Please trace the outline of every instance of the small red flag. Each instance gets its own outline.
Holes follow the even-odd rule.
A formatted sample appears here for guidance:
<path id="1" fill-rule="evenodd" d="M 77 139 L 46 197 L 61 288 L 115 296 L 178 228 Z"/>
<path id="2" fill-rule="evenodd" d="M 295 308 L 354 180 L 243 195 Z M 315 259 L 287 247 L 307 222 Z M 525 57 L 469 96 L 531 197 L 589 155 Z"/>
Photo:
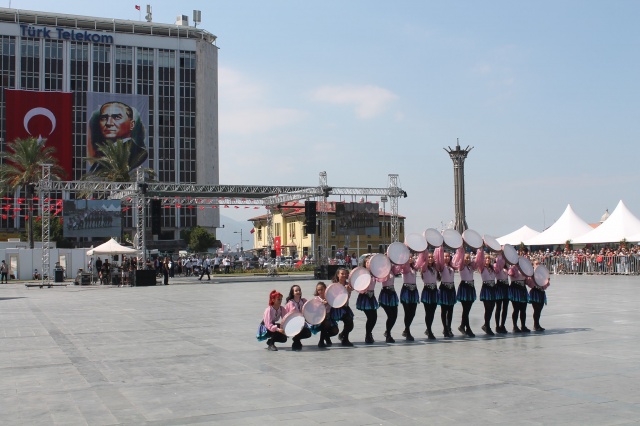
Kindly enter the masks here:
<path id="1" fill-rule="evenodd" d="M 250 231 L 251 235 L 252 234 L 255 232 L 255 228 L 252 228 Z"/>
<path id="2" fill-rule="evenodd" d="M 139 5 L 135 5 L 135 9 L 139 11 L 141 10 L 141 6 Z"/>

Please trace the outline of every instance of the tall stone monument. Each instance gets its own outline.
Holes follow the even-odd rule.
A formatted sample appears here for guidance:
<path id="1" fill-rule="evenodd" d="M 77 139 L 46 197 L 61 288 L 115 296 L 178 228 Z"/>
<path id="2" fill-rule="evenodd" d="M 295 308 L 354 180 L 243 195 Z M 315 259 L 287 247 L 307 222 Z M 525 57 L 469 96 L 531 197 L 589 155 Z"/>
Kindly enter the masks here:
<path id="1" fill-rule="evenodd" d="M 455 207 L 455 223 L 454 228 L 461 233 L 465 231 L 468 227 L 466 220 L 465 207 L 465 195 L 464 172 L 464 162 L 468 154 L 473 148 L 468 146 L 464 149 L 460 149 L 459 140 L 458 138 L 455 150 L 450 147 L 442 149 L 448 152 L 453 162 L 454 168 Z"/>

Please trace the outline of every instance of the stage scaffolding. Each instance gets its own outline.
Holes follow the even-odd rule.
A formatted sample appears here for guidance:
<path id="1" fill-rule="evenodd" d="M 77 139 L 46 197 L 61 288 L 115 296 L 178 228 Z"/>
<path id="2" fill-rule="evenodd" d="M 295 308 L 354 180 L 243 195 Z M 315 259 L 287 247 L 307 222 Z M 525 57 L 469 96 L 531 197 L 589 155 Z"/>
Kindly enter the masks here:
<path id="1" fill-rule="evenodd" d="M 62 181 L 52 181 L 47 166 L 43 166 L 43 177 L 36 187 L 36 191 L 46 203 L 42 203 L 43 251 L 43 269 L 45 259 L 49 260 L 49 232 L 43 232 L 50 229 L 50 195 L 52 191 L 68 194 L 75 193 L 77 198 L 120 199 L 123 205 L 132 205 L 135 213 L 134 222 L 136 230 L 134 237 L 134 247 L 146 254 L 146 216 L 147 206 L 151 199 L 160 199 L 163 205 L 198 206 L 226 206 L 230 205 L 263 206 L 267 209 L 267 238 L 269 251 L 273 245 L 273 232 L 271 228 L 273 211 L 284 203 L 303 200 L 318 200 L 318 216 L 322 229 L 320 239 L 315 246 L 322 246 L 322 252 L 315 258 L 319 266 L 326 266 L 329 260 L 327 246 L 329 225 L 327 220 L 329 196 L 388 197 L 391 208 L 391 243 L 399 240 L 398 199 L 408 196 L 406 192 L 399 187 L 397 174 L 388 175 L 389 181 L 387 188 L 345 187 L 328 186 L 327 172 L 320 172 L 318 186 L 215 185 L 177 184 L 150 182 L 146 180 L 144 174 L 139 171 L 134 182 Z M 143 267 L 144 256 L 139 256 L 139 268 Z"/>

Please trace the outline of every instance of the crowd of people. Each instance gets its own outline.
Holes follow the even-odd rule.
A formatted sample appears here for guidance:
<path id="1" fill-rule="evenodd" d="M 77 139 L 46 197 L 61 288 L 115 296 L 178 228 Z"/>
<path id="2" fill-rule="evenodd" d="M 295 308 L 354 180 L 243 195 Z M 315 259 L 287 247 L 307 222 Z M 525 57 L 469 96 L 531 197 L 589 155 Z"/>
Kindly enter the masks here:
<path id="1" fill-rule="evenodd" d="M 502 253 L 487 253 L 481 248 L 473 255 L 460 246 L 453 254 L 439 246 L 432 252 L 426 251 L 410 257 L 406 264 L 394 264 L 386 277 L 376 277 L 372 275 L 368 287 L 358 292 L 355 307 L 366 315 L 364 335 L 365 344 L 375 343 L 373 331 L 377 323 L 377 311 L 381 306 L 386 315 L 383 334 L 386 343 L 396 343 L 392 333 L 398 317 L 398 306 L 402 303 L 404 314 L 402 335 L 406 341 L 415 341 L 410 329 L 420 303 L 424 306 L 425 334 L 428 340 L 436 340 L 433 326 L 435 314 L 439 305 L 444 338 L 455 337 L 452 330 L 454 306 L 459 302 L 463 307 L 458 332 L 469 338 L 476 337 L 469 323 L 469 315 L 474 303 L 478 298 L 475 286 L 475 276 L 479 276 L 482 284 L 478 299 L 484 304 L 484 315 L 483 332 L 489 336 L 508 333 L 506 326 L 509 303 L 512 307 L 512 333 L 528 333 L 532 331 L 526 326 L 528 304 L 533 306 L 533 328 L 537 333 L 545 330 L 540 323 L 542 310 L 547 301 L 546 291 L 550 284 L 548 279 L 542 285 L 531 276 L 525 275 L 519 263 L 508 264 Z M 350 335 L 354 328 L 354 313 L 348 302 L 354 290 L 346 267 L 339 267 L 332 281 L 345 287 L 348 293 L 347 303 L 340 307 L 331 307 L 325 296 L 326 286 L 324 282 L 317 283 L 314 295 L 326 308 L 325 319 L 319 324 L 306 324 L 302 331 L 293 337 L 292 350 L 302 350 L 301 341 L 319 333 L 318 348 L 332 347 L 331 337 L 338 336 L 342 346 L 351 347 Z M 259 341 L 266 341 L 268 350 L 277 351 L 276 343 L 286 343 L 287 337 L 281 323 L 286 314 L 293 312 L 302 312 L 302 308 L 307 301 L 302 295 L 300 286 L 292 285 L 284 305 L 282 294 L 276 290 L 272 291 L 256 336 Z M 402 286 L 399 297 L 395 288 L 396 275 L 402 275 Z M 422 279 L 423 287 L 420 293 L 415 280 L 419 275 Z M 456 290 L 453 279 L 457 272 L 460 276 L 460 281 Z M 538 260 L 532 259 L 534 268 L 540 264 Z M 379 283 L 381 288 L 376 298 L 375 290 Z M 344 327 L 339 331 L 340 321 Z M 528 256 L 523 251 L 520 256 Z"/>
<path id="2" fill-rule="evenodd" d="M 640 273 L 640 246 L 635 245 L 628 248 L 624 245 L 621 245 L 616 248 L 608 247 L 597 249 L 588 248 L 580 249 L 572 249 L 568 247 L 561 250 L 551 251 L 550 249 L 531 252 L 530 257 L 545 265 L 553 274 L 598 274 L 621 275 L 636 275 Z"/>

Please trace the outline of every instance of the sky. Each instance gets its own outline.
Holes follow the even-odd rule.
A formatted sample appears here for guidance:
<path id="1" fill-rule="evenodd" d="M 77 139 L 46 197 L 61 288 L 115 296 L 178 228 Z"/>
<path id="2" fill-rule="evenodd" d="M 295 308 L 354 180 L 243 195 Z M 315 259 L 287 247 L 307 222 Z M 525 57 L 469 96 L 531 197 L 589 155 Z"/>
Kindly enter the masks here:
<path id="1" fill-rule="evenodd" d="M 588 223 L 596 223 L 607 208 L 611 213 L 621 199 L 634 214 L 640 217 L 638 158 L 640 153 L 640 26 L 640 2 L 633 0 L 599 1 L 430 1 L 326 0 L 321 2 L 285 0 L 192 1 L 184 3 L 152 1 L 154 23 L 174 23 L 178 14 L 192 16 L 192 9 L 202 10 L 202 28 L 216 35 L 219 52 L 219 128 L 220 184 L 318 186 L 320 172 L 326 171 L 329 187 L 388 188 L 389 174 L 396 174 L 408 197 L 399 199 L 399 213 L 406 217 L 406 233 L 421 232 L 430 227 L 439 228 L 455 219 L 453 166 L 445 147 L 473 147 L 465 163 L 466 220 L 471 229 L 499 237 L 526 225 L 540 232 L 554 223 L 569 204 Z M 104 2 L 12 0 L 13 8 L 143 21 L 147 3 L 125 0 Z M 232 219 L 242 221 L 265 210 L 240 209 Z"/>

